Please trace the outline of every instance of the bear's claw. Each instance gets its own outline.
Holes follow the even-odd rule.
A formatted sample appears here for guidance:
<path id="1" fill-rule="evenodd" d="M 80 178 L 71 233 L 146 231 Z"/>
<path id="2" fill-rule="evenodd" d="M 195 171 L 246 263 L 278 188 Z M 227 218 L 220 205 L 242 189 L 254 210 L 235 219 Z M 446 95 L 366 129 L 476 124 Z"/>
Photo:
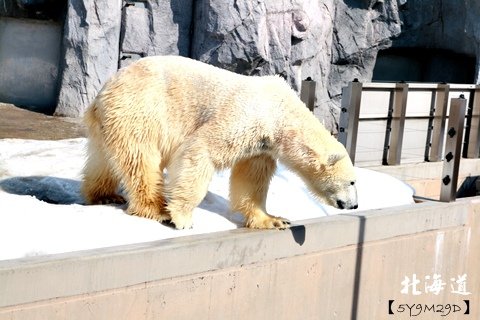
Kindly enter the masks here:
<path id="1" fill-rule="evenodd" d="M 275 228 L 280 229 L 285 229 L 290 227 L 291 222 L 285 219 L 283 219 L 279 221 L 275 221 L 273 224 Z"/>
<path id="2" fill-rule="evenodd" d="M 272 216 L 270 215 L 266 215 L 262 217 L 260 217 L 254 216 L 246 222 L 246 227 L 250 228 L 259 229 L 277 229 L 281 230 L 288 229 L 290 226 L 290 221 L 284 218 Z"/>

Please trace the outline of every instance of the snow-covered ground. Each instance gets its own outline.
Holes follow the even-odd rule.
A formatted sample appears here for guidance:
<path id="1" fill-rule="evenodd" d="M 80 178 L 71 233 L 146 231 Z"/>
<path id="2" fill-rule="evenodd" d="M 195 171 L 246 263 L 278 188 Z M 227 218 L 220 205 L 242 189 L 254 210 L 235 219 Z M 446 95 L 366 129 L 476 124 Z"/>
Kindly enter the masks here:
<path id="1" fill-rule="evenodd" d="M 189 230 L 176 230 L 151 220 L 130 216 L 123 211 L 124 207 L 111 205 L 93 206 L 85 206 L 79 192 L 86 140 L 81 138 L 57 141 L 47 141 L 8 139 L 0 140 L 0 260 L 97 248 L 150 241 L 175 237 L 233 229 L 243 226 L 241 214 L 230 212 L 228 206 L 228 187 L 229 171 L 221 172 L 215 175 L 210 185 L 208 194 L 198 208 L 194 212 L 194 228 Z M 310 195 L 303 183 L 297 176 L 280 165 L 270 187 L 267 204 L 269 213 L 287 218 L 292 222 L 346 212 L 319 203 Z M 370 209 L 413 203 L 412 197 L 414 192 L 408 185 L 388 175 L 365 169 L 357 168 L 359 207 L 355 212 Z"/>

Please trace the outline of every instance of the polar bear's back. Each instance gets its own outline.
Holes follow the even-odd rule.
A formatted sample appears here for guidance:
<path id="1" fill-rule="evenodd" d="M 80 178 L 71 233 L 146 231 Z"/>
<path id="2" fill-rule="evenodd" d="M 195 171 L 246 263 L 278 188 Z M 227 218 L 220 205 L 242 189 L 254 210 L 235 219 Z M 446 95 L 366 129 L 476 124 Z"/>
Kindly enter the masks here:
<path id="1" fill-rule="evenodd" d="M 150 103 L 162 108 L 172 106 L 177 110 L 182 107 L 190 109 L 194 107 L 202 108 L 206 106 L 225 107 L 245 107 L 249 104 L 263 105 L 270 104 L 275 104 L 275 97 L 279 102 L 288 90 L 294 92 L 281 77 L 271 76 L 261 77 L 240 75 L 217 67 L 188 58 L 177 56 L 154 56 L 141 59 L 122 70 L 107 83 L 102 91 L 101 95 L 109 95 L 112 91 L 117 98 L 120 91 L 125 93 L 125 99 L 138 98 L 142 97 L 148 99 Z M 235 101 L 235 103 L 228 104 L 228 101 Z"/>
<path id="2" fill-rule="evenodd" d="M 96 100 L 104 119 L 130 119 L 128 125 L 139 127 L 146 121 L 156 121 L 158 126 L 167 127 L 171 130 L 179 130 L 178 125 L 174 128 L 171 124 L 181 124 L 182 133 L 176 132 L 171 134 L 178 136 L 191 133 L 208 121 L 211 129 L 224 132 L 225 126 L 236 132 L 244 130 L 241 126 L 247 126 L 255 122 L 261 122 L 266 129 L 274 126 L 274 117 L 286 113 L 277 109 L 286 105 L 285 98 L 297 97 L 295 93 L 282 78 L 275 76 L 258 77 L 241 75 L 191 59 L 177 56 L 154 56 L 141 59 L 118 72 L 104 87 Z"/>

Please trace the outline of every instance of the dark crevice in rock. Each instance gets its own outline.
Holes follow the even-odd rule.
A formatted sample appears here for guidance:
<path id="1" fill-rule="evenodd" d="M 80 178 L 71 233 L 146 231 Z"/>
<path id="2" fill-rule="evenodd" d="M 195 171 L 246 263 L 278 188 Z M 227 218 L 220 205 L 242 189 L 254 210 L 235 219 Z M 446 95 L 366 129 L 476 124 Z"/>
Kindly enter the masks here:
<path id="1" fill-rule="evenodd" d="M 195 29 L 196 27 L 195 23 L 196 19 L 195 20 L 196 14 L 197 0 L 192 0 L 191 18 L 190 22 L 189 31 L 188 38 L 189 36 L 189 43 L 187 56 L 193 58 L 194 41 Z"/>

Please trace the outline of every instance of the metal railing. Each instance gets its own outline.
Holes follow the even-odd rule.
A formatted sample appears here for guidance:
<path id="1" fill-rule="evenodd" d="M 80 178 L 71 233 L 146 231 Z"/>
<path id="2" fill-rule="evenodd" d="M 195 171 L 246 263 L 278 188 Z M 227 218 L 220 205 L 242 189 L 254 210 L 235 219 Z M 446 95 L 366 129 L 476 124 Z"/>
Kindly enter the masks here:
<path id="1" fill-rule="evenodd" d="M 338 140 L 345 146 L 353 162 L 355 162 L 359 122 L 364 121 L 385 120 L 386 124 L 382 163 L 386 165 L 398 165 L 401 161 L 405 124 L 406 119 L 424 119 L 428 123 L 424 157 L 424 161 L 444 161 L 441 195 L 441 201 L 453 201 L 455 197 L 460 159 L 462 156 L 461 152 L 463 148 L 463 158 L 478 158 L 480 149 L 480 86 L 467 84 L 392 83 L 363 83 L 354 81 L 342 90 L 342 99 L 339 126 Z M 360 117 L 361 112 L 362 93 L 367 91 L 389 92 L 389 101 L 387 117 Z M 413 91 L 431 92 L 430 112 L 428 116 L 406 117 L 408 94 Z M 467 99 L 462 95 L 456 99 L 450 97 L 455 93 L 468 92 L 469 96 L 467 109 Z M 447 113 L 450 98 L 449 115 Z M 445 156 L 442 155 L 445 147 Z"/>
<path id="2" fill-rule="evenodd" d="M 343 88 L 341 112 L 339 124 L 339 139 L 346 147 L 354 162 L 355 156 L 359 121 L 388 120 L 385 132 L 385 146 L 382 164 L 389 165 L 400 164 L 400 156 L 402 148 L 405 123 L 406 119 L 428 119 L 427 138 L 425 146 L 425 161 L 441 161 L 444 141 L 448 101 L 453 92 L 469 92 L 470 96 L 466 116 L 465 136 L 463 150 L 463 157 L 470 158 L 478 158 L 480 147 L 480 133 L 479 129 L 480 111 L 480 85 L 451 84 L 395 83 L 369 83 L 351 82 L 347 87 Z M 359 118 L 362 95 L 365 91 L 390 92 L 390 99 L 387 117 Z M 413 91 L 430 91 L 432 96 L 430 110 L 430 115 L 426 116 L 407 117 L 405 114 L 408 97 L 408 93 Z"/>

